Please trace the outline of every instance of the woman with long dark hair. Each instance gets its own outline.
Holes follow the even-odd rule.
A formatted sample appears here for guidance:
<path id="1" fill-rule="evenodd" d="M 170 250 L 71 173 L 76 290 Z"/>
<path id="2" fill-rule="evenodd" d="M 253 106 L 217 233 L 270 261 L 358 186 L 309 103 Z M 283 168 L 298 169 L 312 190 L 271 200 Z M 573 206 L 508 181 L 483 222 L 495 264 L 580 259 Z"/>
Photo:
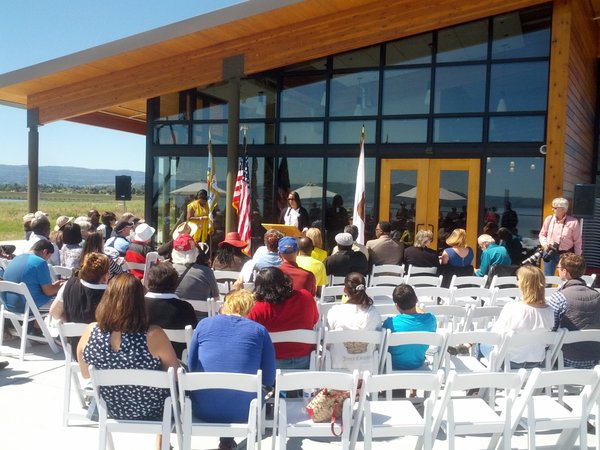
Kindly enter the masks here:
<path id="1" fill-rule="evenodd" d="M 330 330 L 363 330 L 367 331 L 380 330 L 382 326 L 381 316 L 373 305 L 373 300 L 367 295 L 365 277 L 357 272 L 352 272 L 345 276 L 344 287 L 344 292 L 348 298 L 346 302 L 332 307 L 327 314 L 327 323 Z M 335 344 L 331 346 L 332 368 L 344 368 L 350 370 L 357 369 L 361 371 L 372 368 L 373 362 L 373 350 L 372 345 L 358 342 L 347 342 L 343 344 Z"/>
<path id="2" fill-rule="evenodd" d="M 93 252 L 104 253 L 104 239 L 100 233 L 90 233 L 85 239 L 81 256 L 81 260 L 83 261 L 86 255 Z M 119 274 L 125 272 L 119 263 L 119 253 L 113 248 L 109 249 L 115 251 L 111 254 L 107 254 L 109 261 L 109 280 Z"/>
<path id="3" fill-rule="evenodd" d="M 286 225 L 295 226 L 302 232 L 310 226 L 310 221 L 308 211 L 302 206 L 299 194 L 295 191 L 288 193 L 287 199 L 288 201 L 288 206 L 281 211 L 280 222 Z"/>

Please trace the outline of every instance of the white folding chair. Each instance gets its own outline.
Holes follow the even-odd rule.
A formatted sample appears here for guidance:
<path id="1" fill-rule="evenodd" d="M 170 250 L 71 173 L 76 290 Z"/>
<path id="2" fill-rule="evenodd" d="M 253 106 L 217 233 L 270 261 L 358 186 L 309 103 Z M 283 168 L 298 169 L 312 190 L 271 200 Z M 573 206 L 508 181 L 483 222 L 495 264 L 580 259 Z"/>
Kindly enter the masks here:
<path id="1" fill-rule="evenodd" d="M 343 450 L 348 450 L 350 445 L 350 439 L 353 422 L 352 414 L 354 401 L 356 394 L 358 379 L 358 372 L 349 373 L 331 372 L 298 372 L 284 373 L 277 369 L 274 412 L 273 449 L 277 447 L 281 450 L 285 450 L 287 437 L 319 437 L 323 438 L 332 437 L 332 426 L 331 422 L 323 423 L 314 423 L 307 413 L 303 398 L 281 398 L 281 392 L 299 390 L 315 390 L 323 388 L 345 391 L 349 391 L 349 397 L 344 402 L 342 407 L 341 421 L 341 446 Z"/>
<path id="2" fill-rule="evenodd" d="M 444 368 L 447 374 L 452 370 L 461 373 L 499 372 L 504 359 L 506 350 L 506 342 L 509 338 L 509 335 L 487 331 L 467 331 L 465 332 L 454 332 L 448 335 L 446 343 L 447 348 L 451 347 L 456 348 L 461 344 L 469 343 L 472 344 L 469 355 L 451 355 L 448 351 L 444 355 Z M 475 354 L 475 343 L 487 344 L 492 346 L 492 350 L 488 359 L 478 360 Z"/>
<path id="3" fill-rule="evenodd" d="M 573 369 L 544 372 L 539 369 L 533 369 L 521 396 L 515 405 L 511 426 L 513 433 L 519 424 L 527 429 L 528 437 L 528 449 L 532 450 L 536 449 L 536 433 L 545 431 L 562 430 L 556 448 L 572 448 L 578 435 L 580 439 L 580 449 L 587 449 L 587 423 L 588 417 L 597 400 L 600 368 L 593 369 Z M 569 396 L 569 408 L 555 397 L 541 393 L 541 389 L 550 392 L 552 387 L 566 384 L 582 386 L 581 394 L 574 396 Z M 520 415 L 520 421 L 516 420 Z"/>
<path id="4" fill-rule="evenodd" d="M 494 305 L 497 289 L 490 289 L 474 287 L 470 287 L 468 288 L 456 288 L 454 292 L 454 303 L 459 305 L 488 306 L 492 306 Z"/>
<path id="5" fill-rule="evenodd" d="M 384 286 L 388 286 L 395 287 L 401 284 L 404 284 L 404 277 L 392 275 L 382 275 L 371 278 L 369 282 L 369 287 Z"/>
<path id="6" fill-rule="evenodd" d="M 163 329 L 165 333 L 169 339 L 172 343 L 182 343 L 186 344 L 186 348 L 182 351 L 181 361 L 187 364 L 187 356 L 189 352 L 194 329 L 193 330 L 192 325 L 188 325 L 183 329 Z"/>
<path id="7" fill-rule="evenodd" d="M 433 447 L 434 437 L 432 433 L 435 404 L 438 398 L 443 379 L 443 370 L 429 374 L 407 372 L 379 375 L 371 375 L 368 371 L 364 374 L 354 428 L 352 432 L 350 449 L 354 449 L 358 436 L 359 430 L 364 435 L 364 450 L 371 450 L 372 438 L 387 438 L 403 436 L 418 436 L 424 450 L 429 450 Z M 379 399 L 378 392 L 396 389 L 411 389 L 416 387 L 430 393 L 424 401 L 422 415 L 410 399 Z"/>
<path id="8" fill-rule="evenodd" d="M 492 279 L 491 283 L 489 287 L 491 289 L 503 287 L 504 288 L 514 287 L 518 287 L 517 282 L 517 276 L 499 276 L 495 275 Z"/>
<path id="9" fill-rule="evenodd" d="M 20 349 L 20 360 L 24 361 L 25 350 L 29 340 L 48 343 L 54 353 L 58 353 L 59 349 L 49 331 L 44 319 L 48 314 L 47 312 L 41 313 L 36 305 L 26 284 L 22 282 L 16 283 L 0 280 L 0 346 L 2 345 L 4 332 L 4 319 L 9 319 L 21 340 Z M 12 312 L 6 308 L 3 295 L 2 293 L 12 293 L 20 295 L 25 298 L 25 307 L 23 313 Z M 43 336 L 35 336 L 27 334 L 30 321 L 36 321 L 41 329 Z"/>
<path id="10" fill-rule="evenodd" d="M 440 287 L 444 276 L 440 275 L 439 277 L 433 276 L 422 276 L 418 275 L 414 276 L 408 275 L 405 278 L 405 284 L 415 287 L 428 287 L 426 286 Z"/>
<path id="11" fill-rule="evenodd" d="M 65 357 L 65 381 L 63 391 L 63 426 L 69 426 L 69 419 L 73 419 L 86 420 L 86 414 L 83 409 L 87 399 L 93 397 L 93 388 L 82 385 L 87 382 L 80 377 L 80 367 L 74 355 L 72 346 L 69 338 L 79 338 L 88 327 L 87 323 L 64 322 L 59 321 L 57 325 L 60 339 Z M 70 411 L 72 387 L 77 395 L 80 409 L 78 412 Z"/>
<path id="12" fill-rule="evenodd" d="M 541 329 L 529 332 L 507 333 L 508 337 L 506 341 L 504 368 L 505 372 L 511 371 L 510 366 L 512 356 L 514 356 L 514 351 L 526 346 L 537 345 L 541 347 L 545 347 L 544 356 L 541 362 L 544 370 L 548 371 L 552 370 L 552 360 L 554 355 L 559 349 L 565 333 L 566 329 L 559 329 L 556 331 L 552 331 Z"/>
<path id="13" fill-rule="evenodd" d="M 433 429 L 433 435 L 436 436 L 440 427 L 446 432 L 449 450 L 455 450 L 455 436 L 469 436 L 483 434 L 502 435 L 504 439 L 504 450 L 510 450 L 512 433 L 511 424 L 511 415 L 513 411 L 513 406 L 525 378 L 525 369 L 516 373 L 481 373 L 459 374 L 453 371 L 448 376 L 445 387 L 441 394 L 442 398 L 438 403 Z M 479 396 L 468 396 L 460 397 L 455 394 L 473 389 L 485 390 L 493 393 L 491 398 L 487 401 Z M 495 399 L 499 390 L 505 391 L 501 409 L 495 404 Z M 494 448 L 491 444 L 488 448 Z"/>
<path id="14" fill-rule="evenodd" d="M 587 329 L 583 330 L 566 331 L 559 346 L 556 350 L 552 357 L 552 366 L 555 366 L 559 369 L 564 369 L 564 357 L 563 353 L 565 349 L 565 346 L 576 344 L 589 343 L 595 343 L 596 345 L 600 345 L 600 329 Z"/>
<path id="15" fill-rule="evenodd" d="M 395 286 L 388 286 L 378 285 L 376 286 L 371 286 L 366 288 L 366 293 L 369 297 L 373 299 L 374 303 L 393 303 L 392 296 Z"/>
<path id="16" fill-rule="evenodd" d="M 192 436 L 237 437 L 246 439 L 246 448 L 250 449 L 259 448 L 262 437 L 262 371 L 258 370 L 256 374 L 213 372 L 192 372 L 186 373 L 180 368 L 177 373 L 178 387 L 173 379 L 172 392 L 179 392 L 178 412 L 176 414 L 179 418 L 183 439 L 180 446 L 181 450 L 190 450 Z M 249 404 L 248 421 L 243 423 L 215 423 L 203 421 L 193 416 L 191 398 L 186 394 L 189 392 L 210 389 L 223 389 L 252 394 L 256 394 Z"/>
<path id="17" fill-rule="evenodd" d="M 314 349 L 310 355 L 310 360 L 309 371 L 317 370 L 320 366 L 321 327 L 317 330 L 297 329 L 278 332 L 269 332 L 273 344 L 280 343 L 291 343 L 289 342 L 308 344 L 314 345 Z"/>
<path id="18" fill-rule="evenodd" d="M 345 276 L 341 276 L 329 275 L 329 281 L 328 285 L 331 286 L 344 286 Z"/>
<path id="19" fill-rule="evenodd" d="M 383 321 L 385 321 L 386 318 L 395 316 L 400 313 L 397 308 L 395 303 L 391 302 L 387 303 L 379 302 L 375 302 L 372 306 L 376 309 Z"/>
<path id="20" fill-rule="evenodd" d="M 321 292 L 321 296 L 320 303 L 327 303 L 340 302 L 342 297 L 344 294 L 344 286 L 323 286 Z"/>
<path id="21" fill-rule="evenodd" d="M 57 266 L 49 265 L 51 276 L 53 280 L 63 279 L 67 279 L 71 277 L 72 275 L 73 269 L 69 267 L 63 266 Z"/>
<path id="22" fill-rule="evenodd" d="M 468 310 L 468 316 L 463 331 L 479 330 L 483 331 L 491 329 L 491 327 L 495 322 L 499 316 L 503 308 L 502 306 L 477 306 L 471 305 Z"/>
<path id="23" fill-rule="evenodd" d="M 588 287 L 594 287 L 595 282 L 597 275 L 596 273 L 589 275 L 583 275 L 582 274 L 581 279 L 584 280 Z"/>
<path id="24" fill-rule="evenodd" d="M 404 265 L 399 265 L 386 264 L 382 265 L 374 265 L 369 276 L 369 286 L 386 285 L 396 286 L 400 284 L 404 283 Z"/>
<path id="25" fill-rule="evenodd" d="M 227 282 L 231 284 L 236 281 L 239 277 L 240 276 L 240 272 L 238 271 L 222 270 L 213 270 L 215 278 L 218 282 Z"/>
<path id="26" fill-rule="evenodd" d="M 521 292 L 519 288 L 513 287 L 507 287 L 503 288 L 496 288 L 496 294 L 494 300 L 494 305 L 502 306 L 508 303 L 518 301 L 521 297 Z"/>
<path id="27" fill-rule="evenodd" d="M 212 316 L 213 310 L 210 303 L 209 304 L 209 299 L 204 300 L 186 299 L 181 299 L 192 305 L 195 311 L 204 314 L 208 316 Z"/>
<path id="28" fill-rule="evenodd" d="M 340 352 L 344 361 L 343 365 L 360 365 L 361 360 L 371 362 L 370 372 L 374 374 L 378 374 L 383 348 L 385 344 L 386 330 L 373 331 L 359 330 L 331 330 L 325 328 L 323 339 L 323 348 L 321 362 L 321 370 L 330 371 L 349 371 L 344 367 L 333 367 L 338 365 L 333 361 L 330 346 L 337 346 L 336 350 Z M 350 346 L 351 351 L 347 350 Z"/>
<path id="29" fill-rule="evenodd" d="M 455 288 L 474 287 L 480 287 L 485 288 L 488 278 L 487 274 L 482 277 L 474 276 L 461 276 L 453 275 L 449 286 L 450 288 L 457 287 Z"/>
<path id="30" fill-rule="evenodd" d="M 454 303 L 454 287 L 453 289 L 436 286 L 415 286 L 414 289 L 416 295 L 417 295 L 419 303 L 427 305 L 436 305 L 440 302 L 446 305 L 450 305 Z"/>
<path id="31" fill-rule="evenodd" d="M 432 313 L 436 317 L 438 330 L 444 330 L 450 332 L 467 331 L 468 316 L 470 308 L 463 306 L 448 304 L 439 305 L 433 304 L 424 304 L 420 306 L 424 312 Z"/>
<path id="32" fill-rule="evenodd" d="M 107 449 L 107 442 L 114 450 L 112 432 L 142 433 L 147 434 L 161 434 L 162 438 L 161 450 L 168 450 L 170 446 L 170 435 L 172 427 L 173 399 L 171 390 L 174 383 L 175 375 L 174 369 L 169 367 L 168 371 L 156 370 L 126 369 L 98 370 L 90 365 L 90 372 L 99 414 L 99 450 Z M 139 386 L 166 389 L 169 393 L 164 402 L 162 419 L 154 420 L 126 420 L 109 417 L 107 405 L 101 393 L 104 388 L 123 386 Z M 178 441 L 180 435 L 177 429 Z"/>
<path id="33" fill-rule="evenodd" d="M 437 276 L 438 271 L 439 267 L 423 267 L 415 266 L 411 264 L 409 264 L 407 272 L 407 277 L 411 277 L 413 276 L 420 275 L 419 276 L 428 274 L 433 276 Z"/>
<path id="34" fill-rule="evenodd" d="M 225 295 L 229 293 L 230 289 L 230 285 L 228 281 L 224 281 L 224 282 L 217 281 L 218 290 L 219 294 L 224 296 Z"/>

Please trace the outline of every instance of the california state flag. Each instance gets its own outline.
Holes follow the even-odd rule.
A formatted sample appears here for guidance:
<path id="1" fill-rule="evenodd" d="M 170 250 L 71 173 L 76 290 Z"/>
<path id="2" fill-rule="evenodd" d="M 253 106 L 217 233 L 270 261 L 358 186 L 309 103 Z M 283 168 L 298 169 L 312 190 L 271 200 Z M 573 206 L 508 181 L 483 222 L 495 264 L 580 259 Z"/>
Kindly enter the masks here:
<path id="1" fill-rule="evenodd" d="M 365 179 L 364 146 L 364 125 L 361 132 L 360 150 L 359 161 L 357 171 L 353 215 L 353 223 L 358 229 L 358 233 L 357 242 L 361 244 L 365 243 L 364 235 L 365 225 Z"/>

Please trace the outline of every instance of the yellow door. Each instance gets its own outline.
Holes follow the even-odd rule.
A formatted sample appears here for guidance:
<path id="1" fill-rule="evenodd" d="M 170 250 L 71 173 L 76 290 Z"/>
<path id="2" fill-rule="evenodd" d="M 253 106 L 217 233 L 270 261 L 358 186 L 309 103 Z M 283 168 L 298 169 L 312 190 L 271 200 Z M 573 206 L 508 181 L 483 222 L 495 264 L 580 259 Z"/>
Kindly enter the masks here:
<path id="1" fill-rule="evenodd" d="M 477 249 L 478 202 L 479 198 L 480 163 L 479 159 L 382 159 L 381 164 L 380 209 L 380 218 L 389 220 L 401 228 L 407 228 L 412 220 L 415 225 L 415 231 L 426 229 L 433 231 L 434 239 L 431 247 L 436 250 L 444 248 L 444 240 L 454 228 L 462 228 L 466 229 L 468 245 L 475 250 Z"/>

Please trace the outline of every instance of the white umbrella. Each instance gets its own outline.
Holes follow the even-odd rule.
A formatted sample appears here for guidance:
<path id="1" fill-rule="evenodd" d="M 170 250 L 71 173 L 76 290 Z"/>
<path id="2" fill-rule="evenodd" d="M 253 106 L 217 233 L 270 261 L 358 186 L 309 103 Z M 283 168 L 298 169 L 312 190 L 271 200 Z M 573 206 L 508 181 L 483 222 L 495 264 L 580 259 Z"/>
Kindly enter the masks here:
<path id="1" fill-rule="evenodd" d="M 200 182 L 196 182 L 182 187 L 172 191 L 171 194 L 182 195 L 195 195 L 199 191 L 203 189 L 208 190 L 207 184 L 204 180 Z M 224 194 L 226 192 L 218 187 L 217 190 L 220 194 Z"/>
<path id="2" fill-rule="evenodd" d="M 294 190 L 299 194 L 301 200 L 304 199 L 322 198 L 323 192 L 323 187 L 312 183 L 307 183 L 306 185 Z M 337 193 L 327 190 L 326 191 L 326 197 L 332 197 L 338 194 Z"/>
<path id="3" fill-rule="evenodd" d="M 442 200 L 450 200 L 448 201 L 457 200 L 465 200 L 465 197 L 448 190 L 444 188 L 440 188 L 440 192 L 439 199 Z M 417 193 L 417 189 L 418 188 L 414 187 L 406 191 L 396 195 L 396 197 L 416 198 Z"/>

